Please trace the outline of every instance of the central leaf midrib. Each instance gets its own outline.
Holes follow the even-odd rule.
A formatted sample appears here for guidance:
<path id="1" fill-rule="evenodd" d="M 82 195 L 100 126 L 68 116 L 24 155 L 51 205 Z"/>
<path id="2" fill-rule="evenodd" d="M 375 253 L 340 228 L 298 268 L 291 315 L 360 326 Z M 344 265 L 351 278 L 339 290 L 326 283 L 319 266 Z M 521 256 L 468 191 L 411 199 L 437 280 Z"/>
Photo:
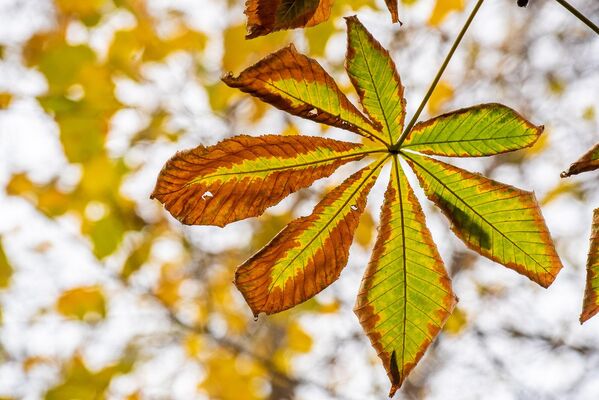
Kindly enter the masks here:
<path id="1" fill-rule="evenodd" d="M 408 288 L 407 281 L 407 265 L 406 248 L 405 227 L 403 201 L 399 171 L 399 163 L 398 156 L 394 154 L 394 162 L 393 162 L 396 174 L 396 179 L 400 209 L 402 242 L 403 260 L 403 286 L 404 291 L 403 308 L 403 321 L 402 344 L 402 355 L 401 374 L 400 379 L 403 379 L 405 368 L 406 327 L 407 323 L 407 302 L 408 304 L 407 292 Z"/>
<path id="2" fill-rule="evenodd" d="M 347 158 L 355 157 L 361 155 L 367 155 L 369 154 L 386 152 L 386 149 L 379 149 L 381 150 L 362 151 L 339 156 L 316 160 L 315 161 L 293 164 L 270 168 L 232 172 L 204 176 L 199 179 L 194 179 L 184 186 L 188 186 L 200 183 L 202 180 L 227 176 L 248 174 L 265 172 L 285 170 L 285 169 L 298 168 L 309 166 L 321 163 L 325 163 L 330 161 L 341 160 Z"/>
<path id="3" fill-rule="evenodd" d="M 431 142 L 428 141 L 424 142 L 413 142 L 403 145 L 402 148 L 412 147 L 420 145 L 429 145 L 449 143 L 469 142 L 482 141 L 489 141 L 506 139 L 527 137 L 530 136 L 535 136 L 532 134 L 525 134 L 527 135 L 509 136 L 499 137 L 485 138 L 463 139 L 447 140 Z"/>

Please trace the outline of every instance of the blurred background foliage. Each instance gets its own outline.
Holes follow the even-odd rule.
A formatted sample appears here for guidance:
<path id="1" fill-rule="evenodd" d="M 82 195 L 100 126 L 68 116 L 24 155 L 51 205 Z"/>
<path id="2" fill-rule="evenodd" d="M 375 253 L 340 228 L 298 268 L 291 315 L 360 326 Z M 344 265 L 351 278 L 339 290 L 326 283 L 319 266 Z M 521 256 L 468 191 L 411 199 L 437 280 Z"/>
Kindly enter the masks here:
<path id="1" fill-rule="evenodd" d="M 181 226 L 148 198 L 161 165 L 177 150 L 214 142 L 238 133 L 324 134 L 349 139 L 336 130 L 288 116 L 220 83 L 221 73 L 240 70 L 292 41 L 302 50 L 319 59 L 349 94 L 351 86 L 342 69 L 345 46 L 343 17 L 356 13 L 393 54 L 408 90 L 409 113 L 414 110 L 472 3 L 465 0 L 402 0 L 399 13 L 404 25 L 391 25 L 382 0 L 337 0 L 330 20 L 314 28 L 277 33 L 246 42 L 242 0 L 193 0 L 3 0 L 0 4 L 0 192 L 0 394 L 1 398 L 113 399 L 350 399 L 385 398 L 387 379 L 350 309 L 375 235 L 383 184 L 376 191 L 358 229 L 351 259 L 340 283 L 295 309 L 256 321 L 231 282 L 235 267 L 264 244 L 290 220 L 309 211 L 321 192 L 335 183 L 328 180 L 294 195 L 256 220 L 238 222 L 224 229 Z M 558 174 L 598 139 L 599 39 L 551 0 L 533 1 L 527 9 L 517 8 L 515 0 L 489 0 L 428 105 L 429 115 L 485 101 L 502 102 L 517 109 L 537 123 L 546 123 L 548 134 L 532 149 L 487 160 L 471 160 L 469 166 L 496 178 L 536 191 L 567 268 L 548 292 L 490 262 L 478 258 L 448 233 L 445 221 L 435 210 L 429 221 L 461 301 L 441 337 L 400 392 L 397 398 L 596 399 L 599 389 L 599 326 L 595 320 L 581 328 L 576 323 L 581 302 L 591 211 L 599 202 L 597 179 L 591 175 L 561 181 Z M 582 0 L 575 2 L 591 19 L 599 20 L 599 2 Z"/>

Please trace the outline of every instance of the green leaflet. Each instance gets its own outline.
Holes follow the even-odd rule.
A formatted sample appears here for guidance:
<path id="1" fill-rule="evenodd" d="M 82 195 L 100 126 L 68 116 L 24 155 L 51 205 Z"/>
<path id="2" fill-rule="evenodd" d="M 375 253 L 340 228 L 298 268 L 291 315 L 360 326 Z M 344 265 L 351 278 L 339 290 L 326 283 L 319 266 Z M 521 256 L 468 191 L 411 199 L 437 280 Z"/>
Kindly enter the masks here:
<path id="1" fill-rule="evenodd" d="M 427 154 L 460 157 L 493 155 L 512 151 L 532 146 L 543 132 L 544 126 L 534 126 L 515 111 L 500 104 L 484 104 L 451 112 L 416 124 L 401 147 Z"/>
<path id="2" fill-rule="evenodd" d="M 376 138 L 383 142 L 385 137 L 375 129 L 373 125 L 347 98 L 339 88 L 333 79 L 317 61 L 297 52 L 294 45 L 290 45 L 272 54 L 243 71 L 236 78 L 231 74 L 225 75 L 222 79 L 224 83 L 233 88 L 237 88 L 291 114 L 339 128 L 348 130 L 372 139 Z"/>
<path id="3" fill-rule="evenodd" d="M 348 44 L 346 60 L 346 68 L 349 76 L 359 96 L 362 106 L 371 119 L 378 124 L 389 144 L 394 144 L 399 138 L 402 132 L 405 116 L 405 108 L 404 89 L 394 63 L 389 54 L 371 35 L 364 27 L 355 16 L 346 19 L 348 30 Z"/>
<path id="4" fill-rule="evenodd" d="M 452 223 L 452 229 L 460 239 L 473 250 L 518 272 L 545 287 L 551 284 L 562 267 L 534 195 L 530 192 L 526 192 L 430 158 L 410 153 L 403 153 L 416 174 L 428 198 L 438 206 Z"/>
<path id="5" fill-rule="evenodd" d="M 421 208 L 395 156 L 390 181 L 385 195 L 378 238 L 369 264 L 365 272 L 355 308 L 355 313 L 382 361 L 392 384 L 390 396 L 400 387 L 405 378 L 415 366 L 439 332 L 455 306 L 456 301 L 451 289 L 451 283 L 426 224 Z"/>

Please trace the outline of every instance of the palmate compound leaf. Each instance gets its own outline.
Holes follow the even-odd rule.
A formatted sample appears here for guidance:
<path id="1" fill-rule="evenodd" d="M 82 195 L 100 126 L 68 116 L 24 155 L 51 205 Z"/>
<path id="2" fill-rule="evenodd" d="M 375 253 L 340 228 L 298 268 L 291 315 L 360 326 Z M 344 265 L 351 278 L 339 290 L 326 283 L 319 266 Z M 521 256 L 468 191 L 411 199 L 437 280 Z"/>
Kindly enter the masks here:
<path id="1" fill-rule="evenodd" d="M 253 38 L 271 33 L 280 30 L 314 26 L 326 20 L 330 17 L 332 5 L 334 0 L 246 0 L 246 4 L 245 13 L 247 17 L 247 33 L 246 38 Z M 398 9 L 398 0 L 385 0 L 387 6 L 391 14 L 393 22 L 399 22 Z"/>
<path id="2" fill-rule="evenodd" d="M 390 396 L 400 387 L 405 378 L 415 366 L 439 332 L 455 306 L 456 300 L 452 293 L 450 281 L 436 247 L 426 226 L 424 214 L 395 156 L 382 210 L 379 232 L 372 256 L 365 273 L 354 310 L 384 365 L 392 385 Z"/>
<path id="3" fill-rule="evenodd" d="M 587 272 L 586 285 L 583 303 L 583 309 L 580 318 L 581 325 L 599 312 L 599 209 L 595 209 L 593 217 L 590 247 L 587 262 Z M 599 142 L 596 145 L 570 166 L 568 170 L 561 173 L 561 177 L 564 178 L 584 172 L 599 170 Z"/>
<path id="4" fill-rule="evenodd" d="M 599 312 L 599 208 L 594 210 L 590 246 L 587 262 L 587 274 L 586 285 L 583 303 L 583 310 L 579 320 L 582 324 Z"/>
<path id="5" fill-rule="evenodd" d="M 214 146 L 181 153 L 168 163 L 159 177 L 155 194 L 175 216 L 189 223 L 222 225 L 248 216 L 258 215 L 292 191 L 306 186 L 319 177 L 330 175 L 339 165 L 371 155 L 379 156 L 378 160 L 354 174 L 320 201 L 311 215 L 293 221 L 266 246 L 238 268 L 234 281 L 255 314 L 279 312 L 307 300 L 336 280 L 347 261 L 349 248 L 369 191 L 386 160 L 393 158 L 392 175 L 383 206 L 379 236 L 359 293 L 355 311 L 384 364 L 392 385 L 391 395 L 397 390 L 439 332 L 455 303 L 448 276 L 425 224 L 424 217 L 398 161 L 402 157 L 412 166 L 429 198 L 442 209 L 452 223 L 454 232 L 473 250 L 521 273 L 545 287 L 553 281 L 561 265 L 533 194 L 457 168 L 424 155 L 479 156 L 498 154 L 531 146 L 544 130 L 531 124 L 513 110 L 498 104 L 485 104 L 447 114 L 416 125 L 404 143 L 399 142 L 405 111 L 402 85 L 390 56 L 353 16 L 348 19 L 348 50 L 346 68 L 367 117 L 351 103 L 317 62 L 299 53 L 291 46 L 278 51 L 242 72 L 238 77 L 226 76 L 223 81 L 294 115 L 354 132 L 379 142 L 368 146 L 308 137 L 305 142 L 277 144 L 274 136 L 251 138 L 244 136 L 226 140 Z M 259 162 L 252 153 L 238 153 L 229 161 L 224 149 L 241 140 L 264 140 Z M 201 199 L 207 189 L 218 200 L 210 210 Z M 303 181 L 306 165 L 319 165 L 308 170 L 314 175 Z M 244 195 L 246 189 L 258 197 L 260 206 L 255 208 L 253 197 Z M 220 160 L 208 169 L 194 163 Z M 306 150 L 307 143 L 318 148 L 318 155 Z M 243 190 L 232 190 L 240 184 Z"/>
<path id="6" fill-rule="evenodd" d="M 211 225 L 222 226 L 238 220 L 261 215 L 266 208 L 276 204 L 291 193 L 309 186 L 316 180 L 330 175 L 340 166 L 348 162 L 359 160 L 373 151 L 362 145 L 318 137 L 270 135 L 259 137 L 241 135 L 221 142 L 211 147 L 200 146 L 195 149 L 179 152 L 166 163 L 159 176 L 152 197 L 162 202 L 173 216 L 185 224 Z"/>
<path id="7" fill-rule="evenodd" d="M 567 171 L 562 172 L 561 177 L 563 178 L 582 173 L 583 172 L 591 171 L 599 169 L 599 142 L 597 144 L 581 157 L 581 158 L 571 165 Z"/>

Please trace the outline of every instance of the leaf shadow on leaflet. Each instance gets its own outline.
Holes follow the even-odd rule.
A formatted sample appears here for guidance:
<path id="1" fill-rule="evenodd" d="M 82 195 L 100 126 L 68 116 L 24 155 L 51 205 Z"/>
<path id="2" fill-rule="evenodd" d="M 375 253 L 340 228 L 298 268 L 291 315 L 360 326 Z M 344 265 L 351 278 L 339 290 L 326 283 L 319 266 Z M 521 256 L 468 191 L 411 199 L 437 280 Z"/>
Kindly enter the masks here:
<path id="1" fill-rule="evenodd" d="M 479 238 L 479 245 L 481 249 L 491 250 L 491 237 L 479 223 L 480 218 L 478 218 L 465 212 L 461 209 L 444 198 L 438 197 L 436 201 L 438 205 L 445 213 L 449 218 L 451 222 L 454 226 L 452 228 L 456 233 L 461 231 L 461 236 L 467 235 L 471 238 L 473 236 Z"/>

